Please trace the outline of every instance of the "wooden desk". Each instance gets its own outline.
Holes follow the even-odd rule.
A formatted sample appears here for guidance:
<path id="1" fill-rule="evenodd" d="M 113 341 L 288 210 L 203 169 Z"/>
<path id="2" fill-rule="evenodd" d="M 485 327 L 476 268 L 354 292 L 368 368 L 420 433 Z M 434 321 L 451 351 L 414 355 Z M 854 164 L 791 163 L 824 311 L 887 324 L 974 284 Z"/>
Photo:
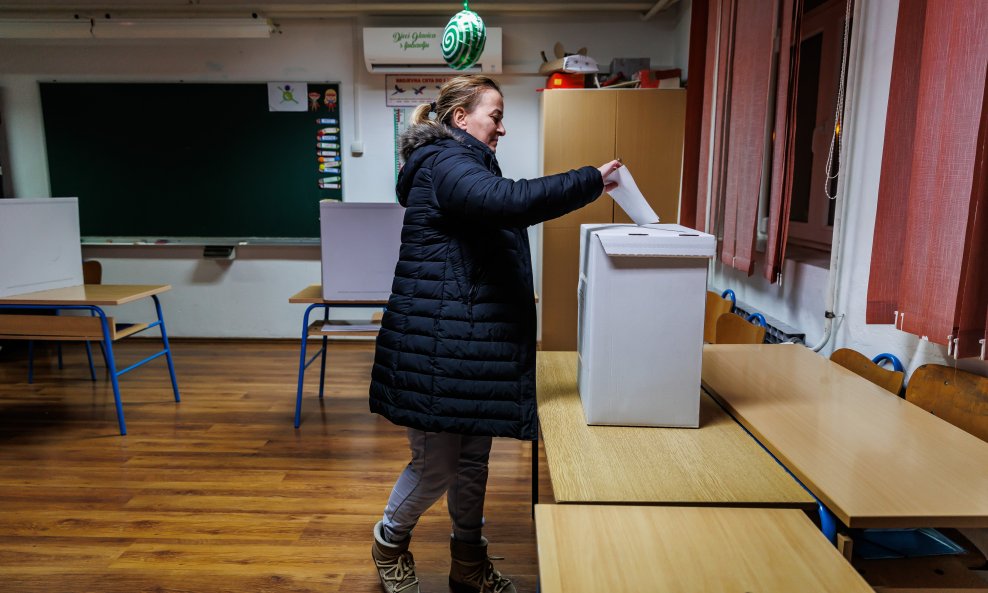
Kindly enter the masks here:
<path id="1" fill-rule="evenodd" d="M 305 370 L 317 357 L 321 357 L 319 398 L 322 399 L 324 392 L 326 356 L 326 348 L 329 336 L 376 336 L 377 330 L 347 331 L 345 324 L 326 332 L 323 328 L 329 322 L 329 308 L 361 308 L 372 307 L 385 308 L 388 300 L 358 301 L 324 300 L 321 284 L 312 284 L 289 298 L 289 303 L 310 305 L 305 309 L 301 334 L 301 343 L 294 427 L 298 428 L 300 424 L 301 406 Z M 322 337 L 321 349 L 306 361 L 307 341 L 310 336 Z M 309 322 L 311 312 L 320 307 L 323 311 L 323 319 Z"/>
<path id="2" fill-rule="evenodd" d="M 70 310 L 82 310 L 91 312 L 90 317 L 68 316 L 0 315 L 0 338 L 28 340 L 56 340 L 61 341 L 100 340 L 103 344 L 113 389 L 120 433 L 125 436 L 126 430 L 119 389 L 118 377 L 164 354 L 167 360 L 175 401 L 180 401 L 171 353 L 158 295 L 171 289 L 170 285 L 107 285 L 100 284 L 78 286 L 0 297 L 0 309 L 32 309 L 53 311 Z M 155 354 L 122 370 L 117 370 L 112 345 L 114 341 L 154 327 L 160 328 L 163 349 Z M 154 301 L 158 320 L 149 323 L 119 324 L 105 314 L 102 307 L 121 305 L 149 297 Z"/>
<path id="3" fill-rule="evenodd" d="M 773 593 L 810 592 L 869 593 L 873 591 L 800 510 L 785 509 L 608 506 L 603 505 L 538 505 L 535 510 L 540 583 L 543 593 L 646 592 L 723 591 Z"/>
<path id="4" fill-rule="evenodd" d="M 986 527 L 988 521 L 988 444 L 873 384 L 800 345 L 708 345 L 704 347 L 702 374 L 704 387 L 811 490 L 847 527 Z"/>
<path id="5" fill-rule="evenodd" d="M 587 426 L 576 384 L 576 352 L 539 352 L 537 377 L 539 418 L 555 497 L 558 502 L 787 507 L 811 509 L 817 507 L 813 498 L 718 406 L 707 396 L 701 396 L 700 429 L 676 428 Z"/>

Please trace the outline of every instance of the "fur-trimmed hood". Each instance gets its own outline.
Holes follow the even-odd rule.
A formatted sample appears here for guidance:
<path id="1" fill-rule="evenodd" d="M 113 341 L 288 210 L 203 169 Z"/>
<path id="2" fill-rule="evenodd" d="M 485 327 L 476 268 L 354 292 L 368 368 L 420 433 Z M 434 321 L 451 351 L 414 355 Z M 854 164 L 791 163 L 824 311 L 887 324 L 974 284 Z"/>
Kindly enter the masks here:
<path id="1" fill-rule="evenodd" d="M 494 174 L 500 176 L 501 172 L 494 153 L 490 148 L 464 131 L 443 125 L 420 124 L 408 128 L 399 138 L 400 155 L 403 163 L 397 179 L 396 192 L 400 204 L 406 205 L 408 194 L 411 191 L 417 171 L 436 154 L 449 150 L 469 151 Z"/>
<path id="2" fill-rule="evenodd" d="M 451 128 L 442 124 L 418 124 L 410 127 L 403 132 L 399 138 L 399 155 L 402 162 L 408 161 L 413 151 L 423 146 L 447 138 L 460 140 Z"/>

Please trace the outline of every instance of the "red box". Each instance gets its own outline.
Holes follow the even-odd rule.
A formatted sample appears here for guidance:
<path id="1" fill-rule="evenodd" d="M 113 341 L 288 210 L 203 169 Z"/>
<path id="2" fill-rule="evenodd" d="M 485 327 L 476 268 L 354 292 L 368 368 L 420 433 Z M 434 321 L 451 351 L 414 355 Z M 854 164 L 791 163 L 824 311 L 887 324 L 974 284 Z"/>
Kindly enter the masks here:
<path id="1" fill-rule="evenodd" d="M 584 74 L 563 73 L 557 72 L 548 77 L 546 85 L 546 89 L 580 89 L 584 88 Z"/>

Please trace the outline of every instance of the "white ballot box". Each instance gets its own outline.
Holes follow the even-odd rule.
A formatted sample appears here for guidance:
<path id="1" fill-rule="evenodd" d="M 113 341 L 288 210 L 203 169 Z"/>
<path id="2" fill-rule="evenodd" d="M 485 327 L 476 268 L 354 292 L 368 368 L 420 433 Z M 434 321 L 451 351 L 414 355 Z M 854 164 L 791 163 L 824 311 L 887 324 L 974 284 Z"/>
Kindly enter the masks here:
<path id="1" fill-rule="evenodd" d="M 698 427 L 699 421 L 700 376 L 708 260 L 715 254 L 714 236 L 673 224 L 634 225 L 630 224 L 592 225 L 581 225 L 578 338 L 578 386 L 588 424 L 643 426 Z"/>
<path id="2" fill-rule="evenodd" d="M 390 295 L 401 242 L 401 233 L 405 209 L 398 203 L 348 203 L 325 200 L 320 203 L 320 221 L 323 299 L 327 300 L 348 301 L 364 301 L 387 300 Z"/>

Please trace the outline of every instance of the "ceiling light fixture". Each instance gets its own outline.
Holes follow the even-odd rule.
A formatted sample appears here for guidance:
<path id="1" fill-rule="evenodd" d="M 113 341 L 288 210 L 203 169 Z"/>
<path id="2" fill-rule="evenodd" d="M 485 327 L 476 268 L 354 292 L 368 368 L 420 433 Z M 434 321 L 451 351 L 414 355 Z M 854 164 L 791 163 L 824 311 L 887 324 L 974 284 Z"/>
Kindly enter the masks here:
<path id="1" fill-rule="evenodd" d="M 256 17 L 244 18 L 121 18 L 111 16 L 107 18 L 48 19 L 44 18 L 0 18 L 0 39 L 204 39 L 227 38 L 268 38 L 276 28 L 269 19 Z"/>

